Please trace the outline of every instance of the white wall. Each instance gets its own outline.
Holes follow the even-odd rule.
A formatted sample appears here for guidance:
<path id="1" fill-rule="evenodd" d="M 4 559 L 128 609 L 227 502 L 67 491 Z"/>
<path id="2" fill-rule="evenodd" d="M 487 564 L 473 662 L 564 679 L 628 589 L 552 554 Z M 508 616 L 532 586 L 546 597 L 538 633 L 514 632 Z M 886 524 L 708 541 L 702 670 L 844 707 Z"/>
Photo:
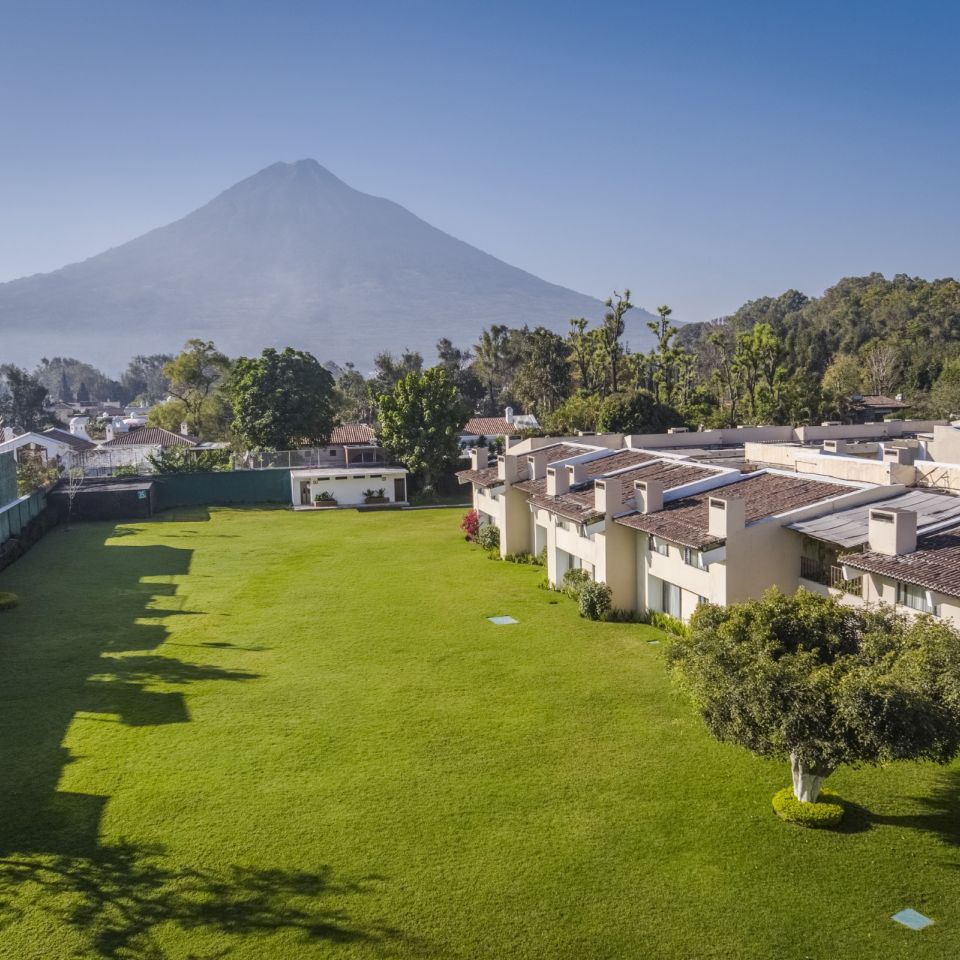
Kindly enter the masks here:
<path id="1" fill-rule="evenodd" d="M 403 477 L 402 473 L 396 472 L 371 476 L 336 478 L 330 477 L 313 477 L 308 474 L 302 475 L 291 474 L 291 483 L 293 504 L 301 505 L 300 491 L 302 482 L 309 483 L 311 504 L 316 494 L 325 491 L 330 493 L 339 505 L 358 505 L 364 503 L 364 490 L 376 490 L 383 488 L 385 497 L 391 502 L 395 502 L 394 489 L 394 480 Z"/>

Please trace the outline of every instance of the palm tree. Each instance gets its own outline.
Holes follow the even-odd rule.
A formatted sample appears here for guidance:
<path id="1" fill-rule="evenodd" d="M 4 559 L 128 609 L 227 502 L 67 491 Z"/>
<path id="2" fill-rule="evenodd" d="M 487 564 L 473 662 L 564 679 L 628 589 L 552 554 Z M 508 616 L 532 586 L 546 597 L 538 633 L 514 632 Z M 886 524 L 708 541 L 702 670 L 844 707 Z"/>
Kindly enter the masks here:
<path id="1" fill-rule="evenodd" d="M 507 358 L 507 347 L 510 329 L 505 325 L 494 324 L 488 329 L 483 330 L 479 341 L 474 350 L 476 371 L 487 391 L 487 415 L 495 415 L 498 409 L 498 394 L 502 390 Z"/>

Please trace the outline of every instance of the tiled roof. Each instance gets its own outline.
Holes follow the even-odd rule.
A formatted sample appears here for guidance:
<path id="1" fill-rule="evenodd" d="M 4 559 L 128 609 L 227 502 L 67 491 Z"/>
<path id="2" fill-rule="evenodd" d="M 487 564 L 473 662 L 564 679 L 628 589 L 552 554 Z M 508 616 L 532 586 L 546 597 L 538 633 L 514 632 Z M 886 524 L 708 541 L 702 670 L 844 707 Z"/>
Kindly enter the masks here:
<path id="1" fill-rule="evenodd" d="M 641 451 L 624 449 L 589 461 L 585 464 L 585 473 L 587 481 L 606 473 L 641 464 L 656 459 L 656 455 Z M 536 480 L 529 480 L 515 485 L 532 496 L 542 495 L 546 494 L 546 478 Z M 555 456 L 556 460 L 568 459 L 588 451 L 578 448 L 568 448 L 574 451 L 564 456 Z"/>
<path id="2" fill-rule="evenodd" d="M 863 395 L 850 398 L 851 405 L 857 408 L 900 409 L 908 407 L 909 403 L 897 399 L 881 395 Z"/>
<path id="3" fill-rule="evenodd" d="M 918 539 L 918 549 L 912 553 L 896 556 L 890 556 L 874 552 L 845 555 L 842 562 L 851 568 L 887 577 L 894 580 L 915 585 L 951 596 L 960 597 L 960 526 L 950 530 L 924 536 Z"/>
<path id="4" fill-rule="evenodd" d="M 637 513 L 618 519 L 617 522 L 685 546 L 702 549 L 719 541 L 709 533 L 709 500 L 711 496 L 745 500 L 745 520 L 747 524 L 816 503 L 852 491 L 850 486 L 769 473 L 759 473 L 711 491 L 668 502 L 662 510 L 648 514 Z"/>
<path id="5" fill-rule="evenodd" d="M 358 422 L 349 422 L 333 428 L 330 438 L 330 444 L 356 444 L 371 443 L 375 441 L 375 433 L 372 427 L 366 424 Z"/>
<path id="6" fill-rule="evenodd" d="M 614 475 L 621 481 L 621 506 L 613 512 L 618 513 L 632 504 L 634 495 L 633 483 L 637 480 L 654 480 L 663 484 L 664 490 L 685 485 L 715 474 L 716 472 L 698 465 L 684 462 L 656 460 Z M 591 480 L 588 484 L 580 486 L 566 494 L 552 497 L 544 493 L 530 496 L 530 502 L 562 517 L 580 522 L 588 522 L 601 516 L 595 509 L 595 481 Z M 605 473 L 599 479 L 609 476 Z"/>
<path id="7" fill-rule="evenodd" d="M 498 469 L 495 464 L 494 466 L 477 470 L 469 469 L 463 470 L 456 473 L 457 478 L 460 484 L 472 483 L 484 488 L 495 486 L 501 482 L 498 477 Z"/>
<path id="8" fill-rule="evenodd" d="M 143 445 L 166 447 L 175 447 L 179 446 L 194 447 L 200 443 L 198 438 L 180 434 L 158 427 L 143 427 L 128 432 L 115 435 L 114 439 L 106 441 L 102 446 L 109 447 Z"/>
<path id="9" fill-rule="evenodd" d="M 473 483 L 481 487 L 492 487 L 500 483 L 497 466 L 495 461 L 491 466 L 477 470 L 470 469 L 459 471 L 456 475 L 461 484 Z M 541 448 L 537 451 L 550 450 L 549 463 L 571 458 L 589 452 L 589 448 L 580 447 L 562 443 L 556 443 Z M 518 479 L 523 481 L 528 472 L 528 465 L 526 455 L 521 455 L 518 464 Z M 529 481 L 514 484 L 518 489 L 525 490 Z"/>
<path id="10" fill-rule="evenodd" d="M 95 448 L 96 444 L 92 441 L 75 435 L 63 430 L 56 428 L 49 428 L 42 433 L 52 439 L 65 444 L 78 451 L 85 451 Z"/>
<path id="11" fill-rule="evenodd" d="M 461 431 L 461 434 L 488 437 L 509 436 L 517 432 L 516 426 L 503 418 L 473 418 L 467 422 Z"/>

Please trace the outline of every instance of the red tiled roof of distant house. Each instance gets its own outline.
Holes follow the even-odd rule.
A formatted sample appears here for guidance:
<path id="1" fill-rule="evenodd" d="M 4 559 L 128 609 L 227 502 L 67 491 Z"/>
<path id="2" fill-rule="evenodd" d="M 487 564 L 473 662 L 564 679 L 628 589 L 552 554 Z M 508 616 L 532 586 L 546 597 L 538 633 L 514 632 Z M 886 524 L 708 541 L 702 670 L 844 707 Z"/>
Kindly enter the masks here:
<path id="1" fill-rule="evenodd" d="M 330 444 L 358 444 L 371 443 L 375 441 L 375 433 L 372 427 L 366 424 L 358 422 L 349 422 L 333 428 L 330 438 Z"/>
<path id="2" fill-rule="evenodd" d="M 470 435 L 487 437 L 510 436 L 517 432 L 515 425 L 502 418 L 473 418 L 467 422 L 461 431 L 461 435 Z"/>
<path id="3" fill-rule="evenodd" d="M 136 445 L 170 447 L 195 447 L 201 442 L 198 438 L 173 432 L 160 427 L 144 427 L 127 432 L 116 434 L 113 439 L 105 442 L 103 447 L 131 446 Z"/>

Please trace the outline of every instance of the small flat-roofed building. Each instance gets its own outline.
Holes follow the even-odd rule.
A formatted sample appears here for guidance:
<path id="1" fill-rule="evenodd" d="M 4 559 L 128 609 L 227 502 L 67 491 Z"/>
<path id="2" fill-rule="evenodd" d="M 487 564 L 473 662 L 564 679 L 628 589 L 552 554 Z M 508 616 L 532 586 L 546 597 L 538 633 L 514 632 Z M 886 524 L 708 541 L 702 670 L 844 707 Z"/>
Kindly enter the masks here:
<path id="1" fill-rule="evenodd" d="M 366 504 L 405 504 L 408 498 L 407 485 L 408 471 L 402 467 L 384 464 L 302 468 L 290 470 L 291 486 L 291 501 L 296 509 L 310 509 L 343 506 L 353 507 Z"/>

